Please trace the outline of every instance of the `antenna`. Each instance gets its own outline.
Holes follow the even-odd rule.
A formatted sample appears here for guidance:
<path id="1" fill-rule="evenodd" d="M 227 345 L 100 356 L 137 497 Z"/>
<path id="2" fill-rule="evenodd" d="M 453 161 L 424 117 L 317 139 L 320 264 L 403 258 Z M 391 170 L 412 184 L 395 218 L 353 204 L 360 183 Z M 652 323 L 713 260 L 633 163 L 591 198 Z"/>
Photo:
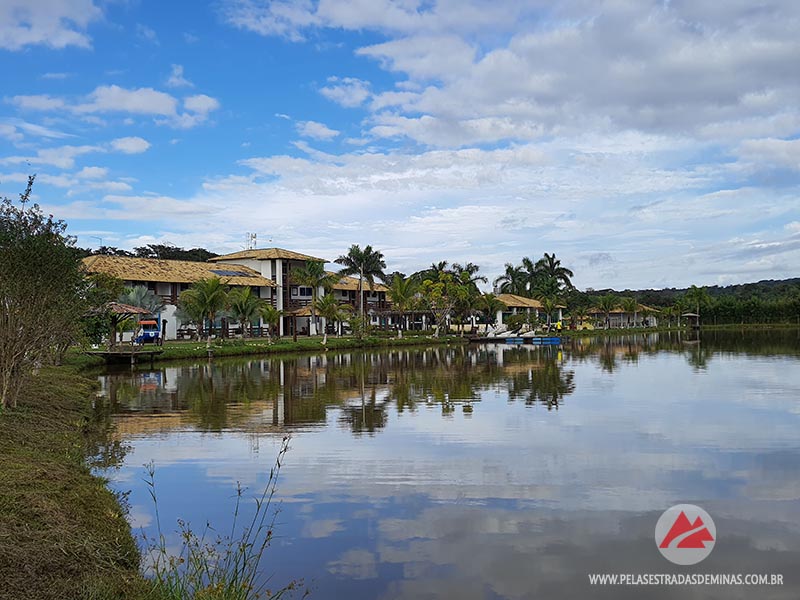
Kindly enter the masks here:
<path id="1" fill-rule="evenodd" d="M 257 233 L 246 232 L 246 236 L 245 249 L 250 250 L 256 249 L 258 247 L 257 240 Z M 268 242 L 272 244 L 272 236 L 269 236 Z"/>

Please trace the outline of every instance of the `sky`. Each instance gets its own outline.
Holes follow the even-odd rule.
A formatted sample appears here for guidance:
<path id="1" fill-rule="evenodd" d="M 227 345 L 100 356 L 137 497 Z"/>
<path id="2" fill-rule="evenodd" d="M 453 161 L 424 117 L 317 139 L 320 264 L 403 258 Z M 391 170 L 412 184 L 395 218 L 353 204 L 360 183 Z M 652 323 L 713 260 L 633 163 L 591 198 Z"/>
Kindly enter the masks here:
<path id="1" fill-rule="evenodd" d="M 553 253 L 574 272 L 578 288 L 650 288 L 726 284 L 800 276 L 800 4 L 794 0 L 565 0 L 217 0 L 212 2 L 131 0 L 0 0 L 0 195 L 16 198 L 31 173 L 36 173 L 35 199 L 46 211 L 66 221 L 79 246 L 132 248 L 154 243 L 232 252 L 245 248 L 248 233 L 257 233 L 258 247 L 282 247 L 333 260 L 355 243 L 383 251 L 388 271 L 414 272 L 441 260 L 476 263 L 490 280 L 503 273 L 504 264 Z"/>

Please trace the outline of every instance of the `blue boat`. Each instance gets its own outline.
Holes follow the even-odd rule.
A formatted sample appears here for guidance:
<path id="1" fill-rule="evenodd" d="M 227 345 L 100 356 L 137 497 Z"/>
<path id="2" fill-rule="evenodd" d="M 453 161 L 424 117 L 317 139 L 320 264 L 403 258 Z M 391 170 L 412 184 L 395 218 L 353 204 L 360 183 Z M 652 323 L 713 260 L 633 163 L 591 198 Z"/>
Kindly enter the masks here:
<path id="1" fill-rule="evenodd" d="M 561 342 L 561 338 L 556 336 L 552 336 L 550 337 L 535 337 L 529 338 L 530 342 L 535 345 L 559 345 Z"/>

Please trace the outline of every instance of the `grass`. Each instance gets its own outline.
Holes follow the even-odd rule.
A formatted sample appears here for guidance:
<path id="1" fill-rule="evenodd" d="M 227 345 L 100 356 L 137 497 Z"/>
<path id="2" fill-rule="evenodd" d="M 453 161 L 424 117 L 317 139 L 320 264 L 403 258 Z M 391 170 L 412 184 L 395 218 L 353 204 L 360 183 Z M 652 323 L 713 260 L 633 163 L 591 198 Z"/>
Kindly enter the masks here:
<path id="1" fill-rule="evenodd" d="M 92 421 L 90 405 L 97 384 L 78 374 L 74 367 L 43 369 L 28 388 L 16 409 L 0 413 L 0 600 L 248 600 L 278 598 L 299 589 L 300 583 L 293 581 L 273 593 L 258 582 L 263 555 L 272 541 L 275 512 L 273 502 L 281 462 L 289 446 L 286 438 L 265 487 L 257 499 L 254 515 L 238 528 L 244 493 L 239 487 L 232 530 L 228 536 L 210 538 L 210 525 L 198 537 L 187 523 L 179 523 L 184 546 L 176 557 L 169 554 L 160 526 L 157 540 L 146 540 L 144 574 L 140 568 L 142 557 L 125 516 L 125 498 L 113 495 L 103 479 L 92 475 L 86 457 L 107 432 L 107 423 Z M 156 511 L 155 474 L 150 470 L 150 487 Z"/>
<path id="2" fill-rule="evenodd" d="M 153 583 L 153 591 L 160 600 L 202 599 L 207 600 L 276 600 L 300 588 L 303 584 L 294 580 L 274 592 L 266 588 L 269 578 L 262 580 L 261 565 L 266 551 L 271 544 L 278 510 L 273 510 L 273 502 L 282 461 L 289 447 L 289 436 L 283 438 L 282 445 L 264 488 L 255 501 L 255 509 L 251 517 L 240 527 L 245 490 L 237 485 L 236 501 L 230 534 L 218 536 L 208 523 L 198 535 L 187 522 L 179 522 L 182 545 L 178 555 L 169 554 L 159 515 L 154 464 L 149 465 L 147 483 L 155 510 L 158 537 L 149 540 L 145 556 L 147 572 Z"/>
<path id="3" fill-rule="evenodd" d="M 93 382 L 63 368 L 42 371 L 32 382 L 15 410 L 0 414 L 0 583 L 0 599 L 54 599 L 143 598 L 148 586 L 139 573 L 140 556 L 119 500 L 108 490 L 103 480 L 92 475 L 85 461 L 87 442 L 95 426 L 88 417 L 87 405 L 94 391 Z"/>

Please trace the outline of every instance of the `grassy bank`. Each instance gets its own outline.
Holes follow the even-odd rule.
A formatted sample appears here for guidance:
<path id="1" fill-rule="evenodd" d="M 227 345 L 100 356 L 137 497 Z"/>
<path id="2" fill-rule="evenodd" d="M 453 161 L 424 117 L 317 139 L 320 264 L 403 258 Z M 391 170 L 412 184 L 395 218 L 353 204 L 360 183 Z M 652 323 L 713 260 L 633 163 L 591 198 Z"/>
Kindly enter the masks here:
<path id="1" fill-rule="evenodd" d="M 93 423 L 87 416 L 94 383 L 70 370 L 62 368 L 43 371 L 25 392 L 17 409 L 0 414 L 0 583 L 0 599 L 58 599 L 143 598 L 146 585 L 138 571 L 140 556 L 121 507 L 102 479 L 92 476 L 85 461 L 87 444 L 93 432 Z"/>
<path id="2" fill-rule="evenodd" d="M 454 335 L 435 338 L 428 335 L 412 335 L 401 339 L 381 337 L 367 337 L 360 340 L 352 337 L 329 337 L 326 345 L 322 345 L 322 338 L 299 337 L 296 342 L 289 338 L 276 339 L 270 344 L 265 338 L 239 339 L 230 339 L 215 341 L 212 345 L 214 357 L 273 355 L 277 354 L 315 352 L 323 352 L 327 350 L 370 349 L 391 348 L 415 346 L 427 346 L 435 344 L 460 344 L 467 343 L 467 338 Z M 164 344 L 162 353 L 155 358 L 155 362 L 188 359 L 203 359 L 208 357 L 205 341 L 192 341 L 190 342 L 168 342 Z M 103 364 L 103 360 L 96 357 L 85 356 L 76 351 L 69 356 L 69 364 L 76 367 L 82 367 Z"/>

